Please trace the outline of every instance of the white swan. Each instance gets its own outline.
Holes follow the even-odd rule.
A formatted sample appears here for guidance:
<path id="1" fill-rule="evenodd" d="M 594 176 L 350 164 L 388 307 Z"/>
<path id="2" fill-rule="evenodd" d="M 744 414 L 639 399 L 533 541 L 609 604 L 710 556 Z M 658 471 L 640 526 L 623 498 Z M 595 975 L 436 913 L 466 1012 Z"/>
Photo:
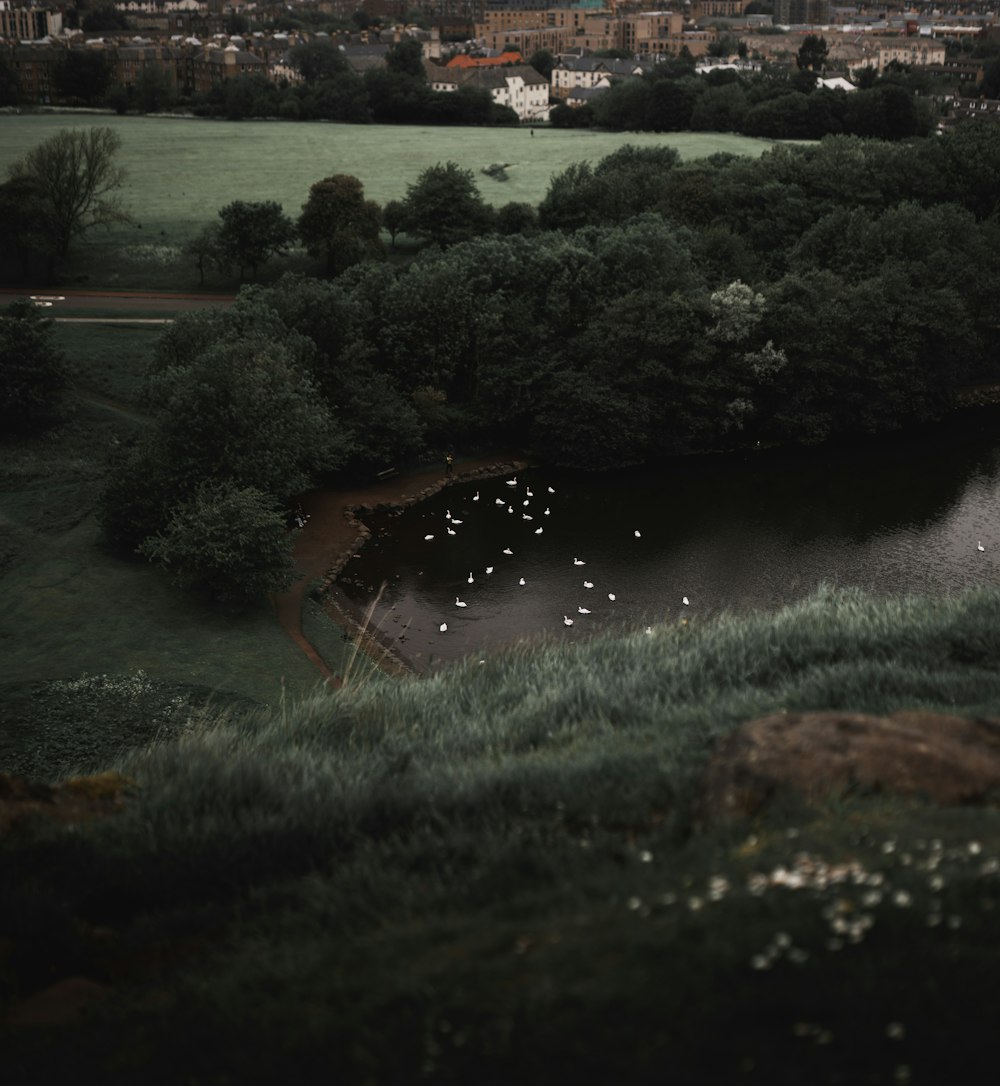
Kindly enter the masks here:
<path id="1" fill-rule="evenodd" d="M 573 564 L 576 566 L 581 566 L 586 564 L 584 560 L 581 560 L 577 558 L 573 558 Z"/>
<path id="2" fill-rule="evenodd" d="M 589 609 L 579 606 L 578 611 L 579 614 L 590 614 L 591 612 Z"/>
<path id="3" fill-rule="evenodd" d="M 463 601 L 462 602 L 458 596 L 456 596 L 455 601 L 455 605 L 458 607 L 463 608 L 467 607 L 467 603 Z"/>
<path id="4" fill-rule="evenodd" d="M 566 626 L 573 626 L 573 620 L 568 617 L 564 615 L 563 621 Z"/>
<path id="5" fill-rule="evenodd" d="M 593 582 L 587 581 L 585 580 L 583 583 L 583 587 L 587 589 L 592 589 L 594 586 Z"/>
<path id="6" fill-rule="evenodd" d="M 448 626 L 446 622 L 442 622 L 439 627 L 439 632 L 445 632 L 448 630 Z"/>

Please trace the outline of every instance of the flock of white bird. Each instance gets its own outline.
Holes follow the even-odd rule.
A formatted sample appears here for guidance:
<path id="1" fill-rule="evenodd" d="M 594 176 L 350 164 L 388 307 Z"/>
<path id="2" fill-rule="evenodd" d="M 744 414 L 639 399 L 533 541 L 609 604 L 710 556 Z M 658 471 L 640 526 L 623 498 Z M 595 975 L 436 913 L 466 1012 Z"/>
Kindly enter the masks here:
<path id="1" fill-rule="evenodd" d="M 495 506 L 512 516 L 519 508 L 522 521 L 534 521 L 534 514 L 530 512 L 535 494 L 529 486 L 525 486 L 523 500 L 519 492 L 520 484 L 515 476 L 506 480 L 506 486 L 519 493 L 511 493 L 508 499 L 497 497 L 494 501 Z M 454 517 L 449 508 L 445 514 L 445 530 L 448 536 L 456 535 L 455 526 L 461 526 L 464 520 Z M 454 606 L 462 610 L 469 605 L 456 594 Z M 585 616 L 592 613 L 590 608 L 579 605 L 575 613 Z M 595 587 L 595 583 L 585 578 L 582 583 L 584 589 L 592 591 Z M 572 560 L 574 566 L 581 567 L 586 565 L 586 560 L 574 556 Z M 563 614 L 563 624 L 568 627 L 573 626 L 575 619 Z M 474 584 L 476 579 L 475 571 L 470 571 L 467 578 L 467 584 Z M 438 628 L 441 633 L 447 632 L 449 627 L 447 621 L 442 621 Z M 501 553 L 506 557 L 514 556 L 511 547 L 504 547 Z M 496 567 L 488 564 L 484 571 L 486 576 L 492 575 Z M 616 592 L 607 592 L 607 599 L 613 603 L 617 600 Z M 424 535 L 425 542 L 434 540 L 435 533 L 431 532 Z M 541 525 L 534 529 L 534 534 L 542 535 L 545 527 Z M 547 504 L 541 515 L 551 516 L 551 509 Z M 636 539 L 642 539 L 642 532 L 636 528 L 633 533 Z M 480 501 L 481 496 L 478 490 L 472 498 L 473 503 Z M 526 586 L 526 579 L 520 575 L 518 585 L 522 587 Z M 684 606 L 690 606 L 689 597 L 685 596 L 681 600 Z M 555 494 L 555 489 L 549 485 L 546 489 L 548 495 Z"/>

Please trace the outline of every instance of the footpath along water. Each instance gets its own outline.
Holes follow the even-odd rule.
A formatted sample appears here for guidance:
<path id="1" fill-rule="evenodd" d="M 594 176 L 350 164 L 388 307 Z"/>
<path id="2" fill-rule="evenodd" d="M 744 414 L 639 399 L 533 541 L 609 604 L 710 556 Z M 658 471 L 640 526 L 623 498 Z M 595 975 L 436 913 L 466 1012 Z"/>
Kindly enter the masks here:
<path id="1" fill-rule="evenodd" d="M 855 586 L 879 595 L 948 593 L 1000 579 L 1000 453 L 994 412 L 977 412 L 912 438 L 840 449 L 773 451 L 679 461 L 660 471 L 588 475 L 535 469 L 512 476 L 456 486 L 404 511 L 371 515 L 372 539 L 342 573 L 338 584 L 358 607 L 367 607 L 385 581 L 374 619 L 383 635 L 422 672 L 473 653 L 480 658 L 507 643 L 541 634 L 572 642 L 609 627 L 633 627 L 753 608 L 773 609 L 808 596 L 821 584 Z"/>

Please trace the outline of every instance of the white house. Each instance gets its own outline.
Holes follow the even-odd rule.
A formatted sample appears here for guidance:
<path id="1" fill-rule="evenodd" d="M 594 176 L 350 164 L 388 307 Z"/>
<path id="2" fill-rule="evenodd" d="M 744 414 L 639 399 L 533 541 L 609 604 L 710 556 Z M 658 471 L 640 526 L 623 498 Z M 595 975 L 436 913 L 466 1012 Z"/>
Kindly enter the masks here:
<path id="1" fill-rule="evenodd" d="M 552 70 L 551 79 L 551 93 L 554 98 L 565 99 L 573 90 L 592 88 L 615 77 L 626 78 L 641 75 L 644 69 L 638 62 L 606 58 L 563 56 Z"/>
<path id="2" fill-rule="evenodd" d="M 436 91 L 456 91 L 463 86 L 481 87 L 488 90 L 496 104 L 510 107 L 524 123 L 547 121 L 549 113 L 549 84 L 535 69 L 527 65 L 507 65 L 499 67 L 458 68 L 427 67 L 431 88 Z"/>

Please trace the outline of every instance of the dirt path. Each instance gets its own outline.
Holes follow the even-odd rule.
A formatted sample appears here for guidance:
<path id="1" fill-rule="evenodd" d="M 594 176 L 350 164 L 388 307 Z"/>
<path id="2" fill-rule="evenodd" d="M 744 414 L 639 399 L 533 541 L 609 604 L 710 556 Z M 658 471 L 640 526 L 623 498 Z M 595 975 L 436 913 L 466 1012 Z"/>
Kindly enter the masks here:
<path id="1" fill-rule="evenodd" d="M 303 575 L 288 592 L 274 595 L 274 605 L 279 624 L 320 671 L 329 686 L 342 686 L 342 678 L 334 673 L 305 635 L 302 628 L 302 607 L 310 584 L 325 577 L 356 552 L 364 537 L 349 514 L 351 510 L 363 505 L 395 504 L 407 505 L 450 484 L 511 469 L 523 470 L 524 461 L 512 456 L 457 461 L 454 475 L 449 480 L 440 469 L 398 476 L 369 486 L 342 491 L 316 490 L 305 495 L 301 505 L 309 517 L 304 528 L 297 533 L 293 549 L 294 566 Z"/>

